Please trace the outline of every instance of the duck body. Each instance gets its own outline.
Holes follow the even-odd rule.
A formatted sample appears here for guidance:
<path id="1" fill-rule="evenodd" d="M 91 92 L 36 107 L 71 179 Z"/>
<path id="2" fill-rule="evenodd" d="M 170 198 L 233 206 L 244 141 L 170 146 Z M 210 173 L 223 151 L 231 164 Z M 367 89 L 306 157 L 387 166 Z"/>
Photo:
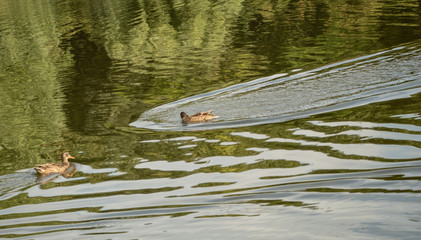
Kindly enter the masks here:
<path id="1" fill-rule="evenodd" d="M 196 113 L 196 114 L 190 116 L 185 113 L 186 112 L 181 112 L 180 115 L 183 123 L 194 122 L 205 122 L 220 117 L 212 114 L 211 115 L 212 110 L 208 110 L 208 111 Z"/>
<path id="2" fill-rule="evenodd" d="M 63 152 L 61 156 L 62 162 L 63 163 L 49 163 L 37 166 L 38 167 L 34 167 L 38 174 L 45 175 L 52 173 L 62 173 L 68 168 L 70 164 L 68 161 L 69 157 L 70 159 L 74 159 L 74 157 L 69 154 L 71 153 L 67 152 Z"/>

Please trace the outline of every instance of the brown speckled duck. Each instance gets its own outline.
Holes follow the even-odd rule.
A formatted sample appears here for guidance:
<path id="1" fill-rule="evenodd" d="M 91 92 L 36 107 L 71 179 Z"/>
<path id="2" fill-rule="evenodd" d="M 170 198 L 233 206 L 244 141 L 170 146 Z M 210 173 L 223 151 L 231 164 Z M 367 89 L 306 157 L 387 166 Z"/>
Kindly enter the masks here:
<path id="1" fill-rule="evenodd" d="M 211 110 L 207 110 L 209 111 L 201 112 L 197 113 L 191 116 L 187 115 L 185 112 L 181 112 L 180 114 L 183 123 L 194 122 L 203 122 L 211 120 L 220 117 L 212 114 L 209 114 L 213 111 Z"/>
<path id="2" fill-rule="evenodd" d="M 63 173 L 66 168 L 70 166 L 69 165 L 68 159 L 74 159 L 74 157 L 70 155 L 70 153 L 66 151 L 67 152 L 63 152 L 61 156 L 62 162 L 63 163 L 49 163 L 41 165 L 37 166 L 39 167 L 34 167 L 38 174 L 46 175 L 52 173 Z"/>

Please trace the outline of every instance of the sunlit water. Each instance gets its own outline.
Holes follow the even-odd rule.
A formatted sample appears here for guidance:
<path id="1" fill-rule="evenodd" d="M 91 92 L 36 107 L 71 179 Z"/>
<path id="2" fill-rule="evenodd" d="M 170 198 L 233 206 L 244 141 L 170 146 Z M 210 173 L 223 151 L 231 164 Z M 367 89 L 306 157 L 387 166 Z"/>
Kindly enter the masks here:
<path id="1" fill-rule="evenodd" d="M 25 239 L 393 239 L 419 239 L 421 232 L 421 92 L 421 59 L 419 2 L 409 1 L 390 2 L 364 1 L 330 2 L 311 1 L 215 2 L 72 1 L 34 2 L 2 1 L 0 10 L 0 238 Z M 56 160 L 63 149 L 76 157 L 65 173 L 37 177 L 32 166 Z M 213 122 L 183 125 L 178 117 L 181 110 L 190 113 L 210 109 L 222 117 Z"/>

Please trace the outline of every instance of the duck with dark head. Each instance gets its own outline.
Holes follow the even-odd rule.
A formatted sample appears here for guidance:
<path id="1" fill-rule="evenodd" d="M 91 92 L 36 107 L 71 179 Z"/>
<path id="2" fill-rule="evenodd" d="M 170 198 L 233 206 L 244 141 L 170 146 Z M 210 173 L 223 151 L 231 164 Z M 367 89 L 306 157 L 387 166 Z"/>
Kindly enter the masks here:
<path id="1" fill-rule="evenodd" d="M 218 116 L 211 114 L 212 110 L 208 110 L 208 111 L 196 113 L 196 114 L 190 116 L 185 113 L 186 112 L 181 112 L 180 115 L 181 118 L 183 123 L 202 122 L 204 122 L 212 120 L 219 117 L 220 116 Z"/>
<path id="2" fill-rule="evenodd" d="M 66 151 L 62 153 L 61 157 L 62 163 L 49 163 L 37 166 L 38 167 L 34 167 L 38 174 L 45 175 L 52 173 L 62 173 L 68 168 L 70 164 L 68 161 L 68 159 L 74 159 L 74 157 L 70 155 L 70 153 Z"/>

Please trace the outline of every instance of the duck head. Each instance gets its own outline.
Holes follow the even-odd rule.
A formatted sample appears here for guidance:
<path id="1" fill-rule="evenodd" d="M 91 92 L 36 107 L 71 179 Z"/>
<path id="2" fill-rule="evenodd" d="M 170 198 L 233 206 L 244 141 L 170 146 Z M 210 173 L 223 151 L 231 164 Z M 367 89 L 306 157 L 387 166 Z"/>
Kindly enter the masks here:
<path id="1" fill-rule="evenodd" d="M 185 121 L 189 119 L 189 117 L 185 112 L 181 112 L 180 115 L 183 121 Z"/>
<path id="2" fill-rule="evenodd" d="M 66 162 L 68 162 L 69 157 L 71 159 L 75 159 L 75 157 L 71 156 L 69 152 L 66 151 L 62 153 L 61 158 L 63 163 Z"/>

